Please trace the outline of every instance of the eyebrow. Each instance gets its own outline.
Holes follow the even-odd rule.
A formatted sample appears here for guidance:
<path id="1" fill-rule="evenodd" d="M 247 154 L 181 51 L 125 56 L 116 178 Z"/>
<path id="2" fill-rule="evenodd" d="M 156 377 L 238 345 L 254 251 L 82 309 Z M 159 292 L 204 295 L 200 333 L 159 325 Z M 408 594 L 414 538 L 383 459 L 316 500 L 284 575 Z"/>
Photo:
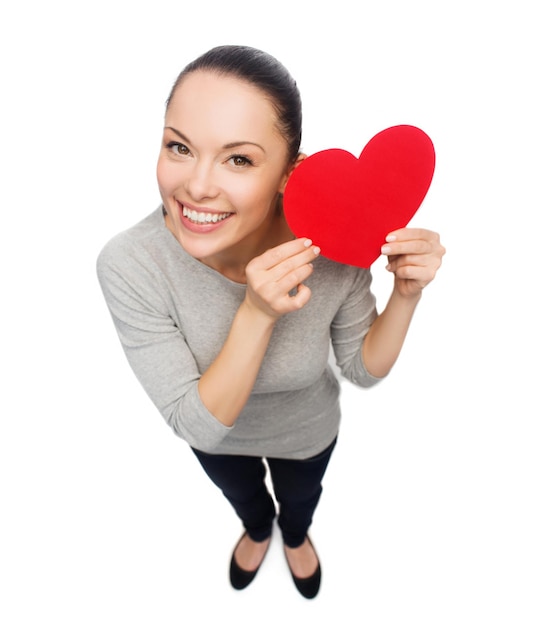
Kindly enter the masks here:
<path id="1" fill-rule="evenodd" d="M 248 141 L 236 141 L 225 144 L 222 148 L 227 150 L 232 149 L 246 145 L 251 145 L 256 147 L 265 152 L 264 148 L 260 145 L 254 142 Z M 171 126 L 168 126 L 164 128 L 172 131 L 181 139 L 188 144 L 192 143 L 189 138 L 179 131 Z"/>

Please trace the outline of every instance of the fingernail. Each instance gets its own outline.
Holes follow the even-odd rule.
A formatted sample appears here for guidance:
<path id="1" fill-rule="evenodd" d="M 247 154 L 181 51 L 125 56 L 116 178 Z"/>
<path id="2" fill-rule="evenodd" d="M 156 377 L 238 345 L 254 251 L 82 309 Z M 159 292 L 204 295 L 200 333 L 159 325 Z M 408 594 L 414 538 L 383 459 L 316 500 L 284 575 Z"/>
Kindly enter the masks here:
<path id="1" fill-rule="evenodd" d="M 398 238 L 394 235 L 389 235 L 385 238 L 387 242 L 392 242 L 396 240 Z"/>
<path id="2" fill-rule="evenodd" d="M 320 248 L 316 246 L 315 247 L 314 245 L 313 250 L 316 256 L 319 255 L 320 251 Z"/>
<path id="3" fill-rule="evenodd" d="M 304 246 L 306 247 L 310 247 L 312 243 L 312 240 L 310 239 L 306 239 L 304 242 Z"/>
<path id="4" fill-rule="evenodd" d="M 385 245 L 383 247 L 382 245 L 381 252 L 383 254 L 389 254 L 391 252 L 391 248 L 389 246 Z"/>

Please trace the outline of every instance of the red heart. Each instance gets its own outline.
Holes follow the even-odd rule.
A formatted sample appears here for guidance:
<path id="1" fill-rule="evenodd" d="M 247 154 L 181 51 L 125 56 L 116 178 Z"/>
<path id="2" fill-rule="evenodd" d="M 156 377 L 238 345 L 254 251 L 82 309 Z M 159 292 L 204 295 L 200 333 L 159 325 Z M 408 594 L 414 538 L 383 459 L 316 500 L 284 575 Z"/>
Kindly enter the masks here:
<path id="1" fill-rule="evenodd" d="M 430 139 L 421 129 L 408 125 L 399 125 L 381 131 L 368 142 L 358 159 L 349 152 L 338 149 L 325 150 L 309 156 L 292 173 L 284 192 L 284 212 L 290 228 L 297 237 L 308 237 L 321 248 L 323 256 L 341 263 L 367 268 L 379 257 L 386 235 L 392 231 L 406 226 L 421 204 L 430 186 L 435 167 L 435 151 Z"/>

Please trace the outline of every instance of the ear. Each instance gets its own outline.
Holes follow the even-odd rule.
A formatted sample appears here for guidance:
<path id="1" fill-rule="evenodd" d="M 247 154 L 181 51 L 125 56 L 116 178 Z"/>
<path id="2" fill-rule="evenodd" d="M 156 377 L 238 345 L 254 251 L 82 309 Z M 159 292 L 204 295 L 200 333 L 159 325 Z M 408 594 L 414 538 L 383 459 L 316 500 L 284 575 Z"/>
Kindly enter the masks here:
<path id="1" fill-rule="evenodd" d="M 292 173 L 300 164 L 303 160 L 307 158 L 307 154 L 299 153 L 295 160 L 288 168 L 286 173 L 282 179 L 281 184 L 279 189 L 279 193 L 283 194 L 288 181 Z"/>

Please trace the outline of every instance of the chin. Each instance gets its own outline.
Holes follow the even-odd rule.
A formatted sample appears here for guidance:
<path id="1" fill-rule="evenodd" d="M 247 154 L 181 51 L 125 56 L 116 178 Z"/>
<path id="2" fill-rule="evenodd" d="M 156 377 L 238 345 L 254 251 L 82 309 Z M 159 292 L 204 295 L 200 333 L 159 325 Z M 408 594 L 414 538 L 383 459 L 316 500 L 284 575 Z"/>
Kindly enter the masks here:
<path id="1" fill-rule="evenodd" d="M 203 260 L 223 251 L 228 246 L 221 245 L 217 240 L 213 241 L 211 237 L 202 238 L 198 238 L 184 232 L 178 239 L 181 245 L 186 252 L 193 257 L 199 260 Z"/>

